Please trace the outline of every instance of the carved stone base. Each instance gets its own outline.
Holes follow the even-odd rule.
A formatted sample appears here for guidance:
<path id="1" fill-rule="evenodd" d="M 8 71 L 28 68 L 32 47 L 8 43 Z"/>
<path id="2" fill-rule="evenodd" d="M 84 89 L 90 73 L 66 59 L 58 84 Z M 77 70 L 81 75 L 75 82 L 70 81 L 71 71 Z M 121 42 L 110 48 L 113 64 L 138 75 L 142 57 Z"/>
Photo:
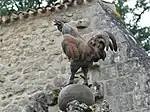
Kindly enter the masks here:
<path id="1" fill-rule="evenodd" d="M 70 85 L 69 85 L 62 89 L 62 90 L 59 95 L 58 99 L 58 103 L 60 110 L 61 110 L 65 111 L 68 103 L 74 100 L 76 100 L 80 102 L 80 103 L 84 103 L 88 106 L 90 106 L 94 104 L 95 102 L 94 96 L 92 92 L 87 86 L 83 85 L 76 84 L 72 84 Z"/>

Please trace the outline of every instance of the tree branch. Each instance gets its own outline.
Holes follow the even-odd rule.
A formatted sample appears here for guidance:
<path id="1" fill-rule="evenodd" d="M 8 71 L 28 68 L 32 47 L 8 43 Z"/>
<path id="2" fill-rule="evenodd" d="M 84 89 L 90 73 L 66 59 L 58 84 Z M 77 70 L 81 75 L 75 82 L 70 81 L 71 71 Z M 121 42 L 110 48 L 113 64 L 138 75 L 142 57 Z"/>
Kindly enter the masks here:
<path id="1" fill-rule="evenodd" d="M 135 22 L 136 26 L 139 21 L 140 21 L 141 17 L 145 12 L 146 11 L 150 8 L 149 7 L 145 7 L 141 13 L 139 14 L 134 14 L 139 17 L 137 19 Z"/>
<path id="2" fill-rule="evenodd" d="M 13 0 L 14 3 L 18 10 L 19 12 L 20 8 L 17 4 L 15 0 Z"/>

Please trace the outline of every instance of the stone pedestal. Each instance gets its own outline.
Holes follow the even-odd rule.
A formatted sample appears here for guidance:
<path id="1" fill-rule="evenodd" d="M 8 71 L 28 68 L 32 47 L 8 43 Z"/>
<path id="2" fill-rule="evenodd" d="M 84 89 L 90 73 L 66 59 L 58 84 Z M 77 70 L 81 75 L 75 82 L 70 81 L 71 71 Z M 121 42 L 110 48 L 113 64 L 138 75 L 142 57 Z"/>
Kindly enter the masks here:
<path id="1" fill-rule="evenodd" d="M 88 106 L 90 106 L 94 104 L 95 100 L 94 101 L 94 96 L 92 92 L 87 86 L 83 85 L 76 84 L 72 84 L 72 85 L 67 86 L 64 88 L 62 90 L 59 95 L 58 99 L 58 103 L 60 110 L 63 110 L 63 112 L 66 108 L 68 103 L 74 100 L 76 100 L 80 102 L 80 103 L 84 103 Z"/>

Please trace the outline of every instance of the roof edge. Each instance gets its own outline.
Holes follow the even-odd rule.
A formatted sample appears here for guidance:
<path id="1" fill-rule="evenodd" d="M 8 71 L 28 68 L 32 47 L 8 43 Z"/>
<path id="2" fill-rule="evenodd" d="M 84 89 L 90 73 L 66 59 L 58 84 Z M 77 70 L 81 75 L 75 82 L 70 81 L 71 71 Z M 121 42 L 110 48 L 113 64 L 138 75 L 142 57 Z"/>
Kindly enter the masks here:
<path id="1" fill-rule="evenodd" d="M 40 7 L 36 9 L 32 9 L 30 8 L 25 11 L 13 12 L 8 14 L 4 16 L 0 16 L 0 25 L 11 23 L 15 22 L 16 21 L 26 19 L 30 17 L 34 17 L 38 15 L 44 15 L 42 14 L 50 13 L 51 15 L 51 13 L 59 11 L 60 12 L 62 10 L 66 10 L 70 7 L 74 6 L 75 5 L 81 5 L 85 3 L 86 5 L 87 1 L 89 3 L 93 1 L 91 0 L 63 0 L 61 1 L 57 1 L 52 4 L 48 5 L 44 7 Z"/>

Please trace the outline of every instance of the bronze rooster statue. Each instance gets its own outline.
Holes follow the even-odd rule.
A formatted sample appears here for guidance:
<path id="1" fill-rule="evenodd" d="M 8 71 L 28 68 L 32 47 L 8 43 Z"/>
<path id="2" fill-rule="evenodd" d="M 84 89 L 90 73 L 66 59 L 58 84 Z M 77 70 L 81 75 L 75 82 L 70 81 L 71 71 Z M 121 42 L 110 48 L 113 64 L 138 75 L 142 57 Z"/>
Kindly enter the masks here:
<path id="1" fill-rule="evenodd" d="M 87 77 L 88 69 L 93 63 L 98 61 L 101 59 L 104 61 L 106 57 L 106 51 L 110 47 L 111 50 L 116 52 L 117 50 L 117 46 L 115 38 L 110 32 L 106 31 L 102 32 L 97 34 L 93 37 L 87 42 L 78 34 L 78 32 L 69 25 L 68 24 L 63 22 L 60 20 L 55 20 L 54 22 L 60 32 L 62 32 L 64 38 L 61 44 L 64 52 L 70 61 L 71 62 L 70 66 L 71 70 L 71 76 L 69 82 L 69 84 L 73 84 L 76 72 L 77 72 L 80 67 L 84 75 L 84 77 L 82 77 L 84 80 L 84 84 L 88 86 L 88 79 Z M 106 47 L 106 50 L 105 49 Z"/>

